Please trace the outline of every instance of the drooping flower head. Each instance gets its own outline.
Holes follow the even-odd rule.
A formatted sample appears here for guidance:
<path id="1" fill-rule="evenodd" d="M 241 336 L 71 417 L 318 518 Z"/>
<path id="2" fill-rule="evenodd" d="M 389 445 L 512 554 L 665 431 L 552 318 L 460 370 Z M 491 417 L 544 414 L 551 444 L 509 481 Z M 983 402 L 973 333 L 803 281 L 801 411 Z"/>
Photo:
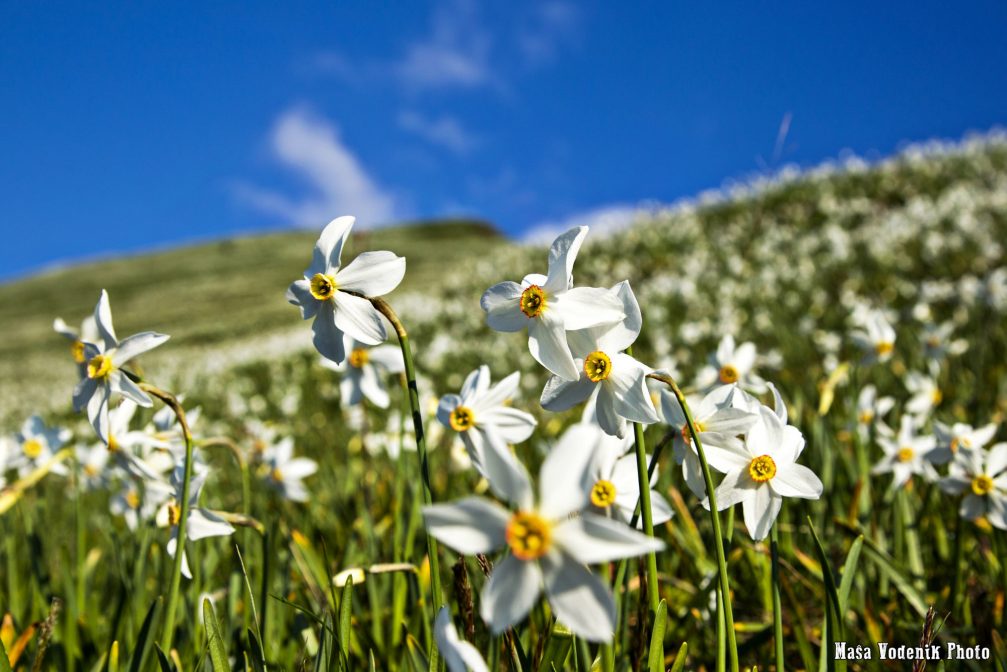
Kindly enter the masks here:
<path id="1" fill-rule="evenodd" d="M 118 393 L 144 407 L 152 407 L 152 399 L 119 368 L 135 357 L 156 347 L 168 340 L 169 336 L 153 332 L 138 333 L 119 341 L 114 330 L 108 294 L 103 289 L 94 313 L 99 338 L 97 343 L 84 342 L 84 356 L 86 363 L 85 375 L 76 386 L 73 395 L 74 407 L 78 412 L 86 408 L 88 418 L 100 439 L 107 444 L 109 440 L 109 401 L 112 393 Z"/>
<path id="2" fill-rule="evenodd" d="M 287 290 L 287 300 L 301 309 L 303 319 L 313 319 L 313 343 L 320 354 L 338 364 L 345 359 L 344 333 L 359 342 L 368 345 L 377 345 L 384 341 L 387 334 L 381 315 L 366 297 L 379 297 L 392 291 L 399 285 L 405 273 L 406 260 L 389 251 L 364 252 L 344 267 L 341 267 L 341 253 L 355 220 L 353 216 L 342 216 L 330 222 L 322 232 L 316 244 L 311 265 L 304 273 L 303 279 L 293 282 Z"/>
<path id="3" fill-rule="evenodd" d="M 487 316 L 487 323 L 494 331 L 515 332 L 527 328 L 529 336 L 529 350 L 536 360 L 554 374 L 571 381 L 576 381 L 580 374 L 566 339 L 565 332 L 617 322 L 625 317 L 619 299 L 603 288 L 573 287 L 572 267 L 589 227 L 580 226 L 564 233 L 553 242 L 549 252 L 548 275 L 534 274 L 526 275 L 520 284 L 510 281 L 499 283 L 489 288 L 481 297 L 481 305 Z"/>
<path id="4" fill-rule="evenodd" d="M 195 541 L 206 538 L 233 534 L 234 528 L 231 524 L 212 511 L 197 506 L 208 472 L 193 473 L 190 485 L 188 518 L 186 522 L 186 531 L 187 541 Z M 159 527 L 171 527 L 170 537 L 165 550 L 173 559 L 178 551 L 178 527 L 181 523 L 181 505 L 184 469 L 183 465 L 178 465 L 172 475 L 172 484 L 175 490 L 174 496 L 161 506 L 157 514 L 156 520 Z M 186 550 L 182 548 L 182 575 L 191 580 L 192 576 L 187 560 Z"/>
<path id="5" fill-rule="evenodd" d="M 361 403 L 365 398 L 379 408 L 387 408 L 390 401 L 383 377 L 390 373 L 400 373 L 404 371 L 404 362 L 400 348 L 389 345 L 369 346 L 346 336 L 343 348 L 347 355 L 346 359 L 340 364 L 323 356 L 321 362 L 324 367 L 343 374 L 340 383 L 341 402 L 346 406 L 353 406 Z"/>

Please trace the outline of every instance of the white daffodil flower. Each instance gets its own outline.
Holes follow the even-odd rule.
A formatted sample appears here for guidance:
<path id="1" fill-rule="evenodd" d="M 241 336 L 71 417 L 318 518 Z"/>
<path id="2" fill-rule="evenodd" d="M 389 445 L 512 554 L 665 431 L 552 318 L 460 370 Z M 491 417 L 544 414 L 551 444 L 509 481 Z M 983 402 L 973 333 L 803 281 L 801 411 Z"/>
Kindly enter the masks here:
<path id="1" fill-rule="evenodd" d="M 469 669 L 473 672 L 490 672 L 487 664 L 475 646 L 460 637 L 452 621 L 450 611 L 447 606 L 442 606 L 437 616 L 434 627 L 435 640 L 448 668 L 449 672 L 465 672 Z"/>
<path id="2" fill-rule="evenodd" d="M 519 463 L 510 464 L 491 460 L 489 479 L 495 491 L 504 493 L 507 500 L 515 503 L 518 511 L 509 511 L 493 501 L 478 497 L 469 497 L 453 503 L 428 506 L 423 509 L 428 532 L 448 546 L 465 555 L 491 552 L 502 547 L 509 549 L 503 559 L 498 562 L 481 595 L 481 615 L 495 635 L 525 618 L 544 589 L 555 615 L 578 636 L 596 643 L 612 639 L 616 617 L 614 600 L 608 586 L 585 566 L 663 550 L 664 544 L 614 520 L 588 512 L 593 454 L 583 446 L 597 435 L 594 428 L 571 428 L 544 460 L 539 476 L 539 497 L 536 504 L 527 474 Z"/>
<path id="3" fill-rule="evenodd" d="M 988 451 L 980 447 L 958 453 L 949 468 L 949 474 L 938 482 L 943 491 L 953 495 L 965 494 L 959 512 L 962 518 L 972 521 L 984 516 L 992 526 L 1007 531 L 1007 443 L 1000 443 L 995 445 Z"/>
<path id="4" fill-rule="evenodd" d="M 369 455 L 376 456 L 385 453 L 392 461 L 397 461 L 403 451 L 415 452 L 417 448 L 411 418 L 407 418 L 408 426 L 403 427 L 403 416 L 399 411 L 393 410 L 388 413 L 388 418 L 383 431 L 372 432 L 365 437 L 365 447 Z M 433 446 L 435 442 L 432 437 L 428 437 L 428 443 Z M 463 452 L 466 451 L 464 445 L 460 444 Z"/>
<path id="5" fill-rule="evenodd" d="M 75 388 L 73 395 L 74 408 L 78 412 L 86 408 L 89 420 L 101 440 L 108 444 L 108 406 L 111 393 L 118 393 L 142 406 L 149 407 L 153 405 L 149 396 L 121 370 L 121 366 L 133 358 L 158 346 L 168 340 L 169 336 L 152 332 L 144 332 L 132 335 L 121 341 L 117 339 L 113 326 L 111 311 L 107 292 L 103 289 L 93 316 L 101 339 L 96 343 L 84 342 L 84 356 L 87 363 L 85 375 Z"/>
<path id="6" fill-rule="evenodd" d="M 174 491 L 171 485 L 161 480 L 128 479 L 122 483 L 120 490 L 110 498 L 109 505 L 110 512 L 114 515 L 123 517 L 130 531 L 136 531 L 140 524 L 154 518 L 161 506 L 170 499 Z"/>
<path id="7" fill-rule="evenodd" d="M 287 300 L 301 309 L 302 319 L 313 319 L 313 342 L 320 355 L 340 364 L 346 357 L 343 333 L 366 345 L 378 345 L 386 339 L 386 331 L 382 316 L 366 297 L 378 297 L 393 291 L 400 283 L 405 274 L 406 260 L 389 251 L 364 252 L 344 267 L 341 267 L 341 253 L 355 220 L 353 216 L 344 216 L 333 220 L 323 230 L 316 244 L 311 265 L 304 273 L 304 278 L 292 283 L 287 292 Z"/>
<path id="8" fill-rule="evenodd" d="M 783 497 L 818 500 L 824 488 L 819 478 L 808 468 L 795 462 L 805 447 L 805 439 L 797 428 L 787 424 L 785 407 L 777 397 L 778 408 L 774 411 L 764 406 L 759 406 L 759 420 L 747 431 L 741 452 L 712 447 L 707 451 L 710 464 L 719 470 L 724 466 L 729 467 L 724 478 L 716 489 L 717 506 L 720 511 L 741 502 L 746 527 L 753 540 L 760 541 L 766 538 L 781 509 Z M 709 506 L 708 499 L 703 505 Z"/>
<path id="9" fill-rule="evenodd" d="M 954 324 L 949 321 L 940 324 L 926 323 L 920 336 L 924 352 L 924 357 L 930 361 L 938 364 L 946 359 L 948 355 L 962 355 L 968 348 L 968 341 L 962 338 L 956 339 L 952 338 L 955 328 Z"/>
<path id="10" fill-rule="evenodd" d="M 342 403 L 347 406 L 358 405 L 365 398 L 379 408 L 387 408 L 390 401 L 383 378 L 390 373 L 400 373 L 406 370 L 400 348 L 389 345 L 371 347 L 345 336 L 343 350 L 349 354 L 341 364 L 322 356 L 321 361 L 323 367 L 343 374 L 340 383 L 340 392 Z"/>
<path id="11" fill-rule="evenodd" d="M 516 444 L 526 440 L 534 430 L 537 422 L 532 415 L 506 405 L 516 394 L 520 381 L 520 372 L 514 372 L 492 386 L 489 366 L 483 365 L 467 376 L 459 394 L 448 394 L 441 397 L 437 410 L 437 418 L 443 426 L 458 433 L 466 448 L 473 463 L 482 475 L 489 477 L 485 454 L 488 444 L 493 443 L 499 451 L 506 451 L 506 444 Z"/>
<path id="12" fill-rule="evenodd" d="M 732 334 L 725 334 L 718 345 L 716 352 L 709 357 L 709 362 L 697 375 L 696 384 L 700 389 L 708 391 L 722 385 L 738 384 L 742 388 L 758 393 L 766 391 L 765 381 L 755 373 L 754 369 L 758 355 L 755 345 L 751 341 L 737 345 Z"/>
<path id="13" fill-rule="evenodd" d="M 319 465 L 313 460 L 302 457 L 294 458 L 293 453 L 294 442 L 292 438 L 287 437 L 280 441 L 268 452 L 263 464 L 263 472 L 269 485 L 281 493 L 283 497 L 291 501 L 304 502 L 308 500 L 309 494 L 303 483 L 303 479 L 316 473 Z"/>
<path id="14" fill-rule="evenodd" d="M 997 423 L 992 423 L 976 428 L 964 423 L 955 423 L 950 426 L 935 420 L 933 426 L 937 447 L 930 455 L 931 462 L 938 464 L 948 463 L 960 453 L 983 448 L 993 440 L 997 430 Z"/>
<path id="15" fill-rule="evenodd" d="M 104 490 L 110 483 L 108 463 L 110 457 L 108 448 L 103 443 L 96 443 L 89 447 L 81 445 L 75 446 L 75 455 L 79 470 L 79 479 L 85 491 Z"/>
<path id="16" fill-rule="evenodd" d="M 572 269 L 580 247 L 588 231 L 588 227 L 582 226 L 570 230 L 558 237 L 549 248 L 548 275 L 534 274 L 526 275 L 520 284 L 510 281 L 499 283 L 486 290 L 481 299 L 481 305 L 487 316 L 487 324 L 496 331 L 513 332 L 528 328 L 530 353 L 539 363 L 554 374 L 575 382 L 580 374 L 567 341 L 565 332 L 618 322 L 624 317 L 620 303 L 616 297 L 603 288 L 573 287 Z"/>
<path id="17" fill-rule="evenodd" d="M 642 327 L 642 317 L 638 303 L 628 282 L 624 280 L 610 290 L 610 294 L 617 297 L 626 317 L 621 322 L 568 332 L 570 350 L 580 371 L 578 379 L 572 381 L 556 374 L 549 378 L 539 400 L 544 409 L 556 412 L 567 410 L 596 394 L 595 411 L 599 424 L 606 433 L 622 438 L 626 432 L 627 421 L 649 424 L 659 421 L 659 417 L 646 383 L 646 375 L 653 370 L 623 352 L 636 341 Z"/>
<path id="18" fill-rule="evenodd" d="M 912 396 L 906 403 L 904 408 L 906 412 L 917 416 L 924 417 L 930 414 L 943 400 L 943 394 L 932 377 L 912 370 L 906 376 L 903 383 Z"/>
<path id="19" fill-rule="evenodd" d="M 198 507 L 198 501 L 209 472 L 193 473 L 190 485 L 189 508 L 186 532 L 188 541 L 195 541 L 210 537 L 226 536 L 234 533 L 234 527 L 212 511 Z M 180 523 L 184 468 L 180 464 L 172 474 L 172 483 L 175 495 L 158 510 L 156 521 L 159 527 L 171 527 L 171 535 L 166 547 L 167 552 L 173 559 L 178 551 L 178 527 Z M 182 575 L 189 579 L 193 578 L 187 561 L 186 550 L 182 548 Z"/>
<path id="20" fill-rule="evenodd" d="M 883 312 L 879 310 L 870 310 L 863 317 L 860 327 L 852 331 L 850 335 L 853 342 L 863 353 L 863 363 L 867 364 L 888 361 L 893 353 L 896 336 L 895 331 Z"/>
<path id="21" fill-rule="evenodd" d="M 71 434 L 68 430 L 54 427 L 48 427 L 38 415 L 32 415 L 23 423 L 21 428 L 14 438 L 15 449 L 9 465 L 17 470 L 19 477 L 23 477 L 47 463 L 70 438 Z M 64 477 L 69 473 L 64 463 L 57 463 L 50 468 L 50 472 Z"/>
<path id="22" fill-rule="evenodd" d="M 735 407 L 735 397 L 745 393 L 735 385 L 724 385 L 713 389 L 700 400 L 692 400 L 689 406 L 700 442 L 706 448 L 721 448 L 732 454 L 742 454 L 742 441 L 739 437 L 747 432 L 759 419 L 759 413 Z M 666 424 L 677 431 L 673 439 L 673 453 L 676 463 L 682 466 L 684 480 L 695 496 L 701 499 L 706 497 L 706 485 L 699 458 L 682 408 L 674 394 L 666 390 L 661 392 L 661 403 Z M 708 461 L 718 459 L 719 454 L 707 451 Z M 713 467 L 723 472 L 728 471 L 728 465 L 724 464 Z"/>
<path id="23" fill-rule="evenodd" d="M 935 438 L 916 434 L 916 422 L 912 416 L 904 415 L 901 420 L 900 429 L 895 437 L 877 436 L 877 442 L 886 455 L 872 468 L 871 473 L 875 475 L 889 473 L 893 473 L 894 477 L 891 487 L 893 490 L 902 487 L 914 475 L 919 475 L 930 481 L 937 481 L 938 475 L 931 463 L 931 454 L 936 448 Z"/>
<path id="24" fill-rule="evenodd" d="M 72 329 L 62 318 L 56 317 L 53 323 L 53 330 L 71 342 L 70 351 L 73 359 L 77 366 L 79 377 L 84 378 L 87 372 L 87 360 L 84 353 L 84 343 L 89 342 L 93 343 L 98 341 L 99 335 L 94 317 L 91 315 L 84 318 L 79 331 Z"/>
<path id="25" fill-rule="evenodd" d="M 869 439 L 871 426 L 874 426 L 881 434 L 890 435 L 891 431 L 883 421 L 883 417 L 895 406 L 895 399 L 889 396 L 879 397 L 875 385 L 865 385 L 858 394 L 857 407 L 857 424 L 858 434 L 863 442 Z"/>
<path id="26" fill-rule="evenodd" d="M 173 468 L 176 461 L 165 452 L 154 452 L 152 450 L 164 451 L 170 447 L 169 443 L 158 439 L 145 431 L 133 430 L 129 428 L 138 406 L 132 399 L 124 398 L 116 408 L 109 411 L 108 418 L 108 436 L 106 452 L 111 454 L 116 464 L 135 477 L 145 480 L 162 480 L 164 473 Z"/>
<path id="27" fill-rule="evenodd" d="M 639 480 L 635 453 L 626 453 L 623 447 L 625 443 L 610 436 L 595 425 L 587 425 L 596 433 L 593 446 L 585 445 L 583 449 L 594 449 L 594 459 L 591 474 L 593 481 L 589 499 L 594 512 L 630 524 L 640 499 Z M 672 518 L 674 513 L 666 499 L 654 489 L 659 475 L 656 467 L 650 481 L 651 489 L 652 523 L 656 526 L 664 523 Z M 638 516 L 636 527 L 641 530 L 643 525 L 642 517 Z M 648 454 L 647 465 L 651 461 Z"/>

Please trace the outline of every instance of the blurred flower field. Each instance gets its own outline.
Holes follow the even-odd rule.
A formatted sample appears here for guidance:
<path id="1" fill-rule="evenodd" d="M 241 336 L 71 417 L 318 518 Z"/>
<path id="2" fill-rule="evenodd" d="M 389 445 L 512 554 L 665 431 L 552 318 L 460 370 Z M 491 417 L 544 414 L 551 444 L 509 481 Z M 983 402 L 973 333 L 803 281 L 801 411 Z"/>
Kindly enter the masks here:
<path id="1" fill-rule="evenodd" d="M 181 338 L 148 333 L 166 302 L 185 306 L 185 295 L 119 305 L 115 288 L 94 295 L 30 339 L 64 341 L 63 357 L 32 361 L 32 375 L 19 375 L 20 350 L 4 349 L 0 457 L 2 670 L 208 670 L 451 669 L 598 670 L 879 669 L 877 641 L 961 652 L 959 660 L 933 661 L 933 669 L 1007 670 L 1004 611 L 1007 582 L 1007 263 L 1007 138 L 993 134 L 956 143 L 919 145 L 874 166 L 855 160 L 758 181 L 650 213 L 622 232 L 559 231 L 552 249 L 482 241 L 451 264 L 438 260 L 437 244 L 414 263 L 408 244 L 385 253 L 337 219 L 320 236 L 298 237 L 299 271 L 267 291 L 296 305 L 212 339 L 212 357 L 186 341 L 202 324 L 235 319 L 203 289 Z M 873 661 L 836 659 L 836 642 L 872 647 Z"/>

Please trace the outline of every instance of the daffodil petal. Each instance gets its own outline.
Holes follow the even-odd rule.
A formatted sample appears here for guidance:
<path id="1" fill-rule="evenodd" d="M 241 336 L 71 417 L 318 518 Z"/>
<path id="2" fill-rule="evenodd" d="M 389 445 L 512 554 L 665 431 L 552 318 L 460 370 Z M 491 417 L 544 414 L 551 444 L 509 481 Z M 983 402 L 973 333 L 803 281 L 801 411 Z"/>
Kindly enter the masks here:
<path id="1" fill-rule="evenodd" d="M 371 251 L 362 253 L 347 265 L 339 270 L 335 278 L 338 289 L 356 292 L 368 297 L 377 297 L 390 293 L 402 282 L 406 269 L 406 259 L 388 251 Z"/>
<path id="2" fill-rule="evenodd" d="M 313 337 L 313 343 L 317 351 L 325 358 L 337 364 L 342 363 L 345 357 L 343 334 L 336 325 L 335 321 L 334 306 L 332 301 L 319 302 L 318 310 L 312 325 Z"/>
<path id="3" fill-rule="evenodd" d="M 641 533 L 622 522 L 591 513 L 586 512 L 577 517 L 565 520 L 553 528 L 553 540 L 569 555 L 584 564 L 595 564 L 662 551 L 665 546 L 664 542 Z"/>
<path id="4" fill-rule="evenodd" d="M 368 300 L 342 292 L 336 292 L 333 298 L 336 307 L 335 312 L 335 324 L 343 332 L 360 342 L 369 345 L 378 345 L 386 339 L 386 331 L 381 315 Z"/>
<path id="5" fill-rule="evenodd" d="M 578 380 L 580 373 L 576 366 L 565 337 L 565 332 L 562 318 L 554 310 L 546 310 L 537 318 L 531 321 L 529 327 L 529 350 L 533 358 L 554 374 L 571 381 Z"/>
<path id="6" fill-rule="evenodd" d="M 506 281 L 494 285 L 485 291 L 480 300 L 481 307 L 486 313 L 487 324 L 492 329 L 503 332 L 516 332 L 527 327 L 532 320 L 522 313 L 520 308 L 521 286 L 512 281 Z"/>
<path id="7" fill-rule="evenodd" d="M 609 589 L 587 568 L 566 554 L 549 554 L 542 561 L 546 593 L 557 619 L 567 626 L 576 635 L 591 642 L 606 642 L 612 640 L 616 619 L 614 599 Z"/>
<path id="8" fill-rule="evenodd" d="M 537 562 L 520 560 L 509 553 L 494 569 L 481 595 L 480 613 L 494 635 L 498 635 L 524 618 L 534 605 L 541 591 L 542 583 L 542 572 Z"/>
<path id="9" fill-rule="evenodd" d="M 488 553 L 505 544 L 505 531 L 510 515 L 504 508 L 482 497 L 468 497 L 448 504 L 437 504 L 424 507 L 423 514 L 428 532 L 444 544 L 465 555 L 474 555 L 480 553 Z"/>

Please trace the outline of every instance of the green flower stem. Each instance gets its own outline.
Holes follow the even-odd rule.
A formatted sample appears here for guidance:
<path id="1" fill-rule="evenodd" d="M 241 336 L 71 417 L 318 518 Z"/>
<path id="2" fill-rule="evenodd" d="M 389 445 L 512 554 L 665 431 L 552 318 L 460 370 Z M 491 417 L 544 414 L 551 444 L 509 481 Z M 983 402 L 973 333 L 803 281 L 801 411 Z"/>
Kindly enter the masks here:
<path id="1" fill-rule="evenodd" d="M 954 540 L 953 567 L 953 576 L 950 597 L 950 605 L 951 613 L 953 617 L 957 614 L 957 606 L 961 593 L 961 588 L 963 576 L 962 567 L 962 563 L 964 548 L 964 536 L 966 527 L 961 516 L 956 511 L 955 536 Z"/>
<path id="2" fill-rule="evenodd" d="M 671 377 L 658 374 L 648 374 L 650 378 L 663 382 L 669 386 L 679 403 L 685 416 L 690 435 L 696 448 L 703 472 L 711 516 L 720 583 L 720 589 L 723 599 L 723 610 L 732 672 L 739 672 L 738 651 L 728 573 L 719 513 L 717 506 L 714 485 L 711 472 L 689 408 L 685 396 Z"/>
<path id="3" fill-rule="evenodd" d="M 367 297 L 374 307 L 390 321 L 396 332 L 404 360 L 406 389 L 411 409 L 421 475 L 424 484 L 423 493 L 424 504 L 429 505 L 434 503 L 429 471 L 429 464 L 415 372 L 415 367 L 406 330 L 389 304 L 379 297 Z M 426 534 L 431 579 L 432 607 L 434 614 L 444 603 L 441 585 L 437 542 L 432 535 Z M 429 660 L 431 671 L 439 668 L 437 646 L 431 641 Z"/>
<path id="4" fill-rule="evenodd" d="M 905 549 L 908 556 L 908 563 L 913 583 L 917 588 L 922 590 L 924 586 L 923 578 L 924 570 L 917 526 L 908 498 L 909 494 L 904 487 L 899 490 L 897 495 L 899 514 L 902 519 L 905 538 Z"/>
<path id="5" fill-rule="evenodd" d="M 777 524 L 771 527 L 770 537 L 772 566 L 771 574 L 772 580 L 772 591 L 774 626 L 774 635 L 776 668 L 776 672 L 784 672 L 784 661 L 782 615 L 779 573 L 779 545 Z"/>
<path id="6" fill-rule="evenodd" d="M 652 510 L 650 481 L 647 462 L 644 428 L 641 423 L 633 423 L 635 435 L 637 465 L 640 493 L 640 501 L 644 532 L 649 537 L 654 537 L 654 529 L 652 519 Z M 660 601 L 656 556 L 656 552 L 649 552 L 646 558 L 648 583 L 647 590 L 648 604 L 652 617 L 656 614 Z"/>
<path id="7" fill-rule="evenodd" d="M 169 596 L 161 641 L 161 648 L 166 654 L 170 654 L 175 628 L 175 621 L 182 571 L 182 560 L 187 538 L 187 521 L 189 513 L 189 498 L 193 467 L 193 440 L 182 406 L 174 395 L 151 385 L 142 382 L 138 384 L 142 390 L 157 398 L 172 409 L 182 430 L 185 448 L 184 470 L 177 538 L 177 544 L 170 582 Z"/>

